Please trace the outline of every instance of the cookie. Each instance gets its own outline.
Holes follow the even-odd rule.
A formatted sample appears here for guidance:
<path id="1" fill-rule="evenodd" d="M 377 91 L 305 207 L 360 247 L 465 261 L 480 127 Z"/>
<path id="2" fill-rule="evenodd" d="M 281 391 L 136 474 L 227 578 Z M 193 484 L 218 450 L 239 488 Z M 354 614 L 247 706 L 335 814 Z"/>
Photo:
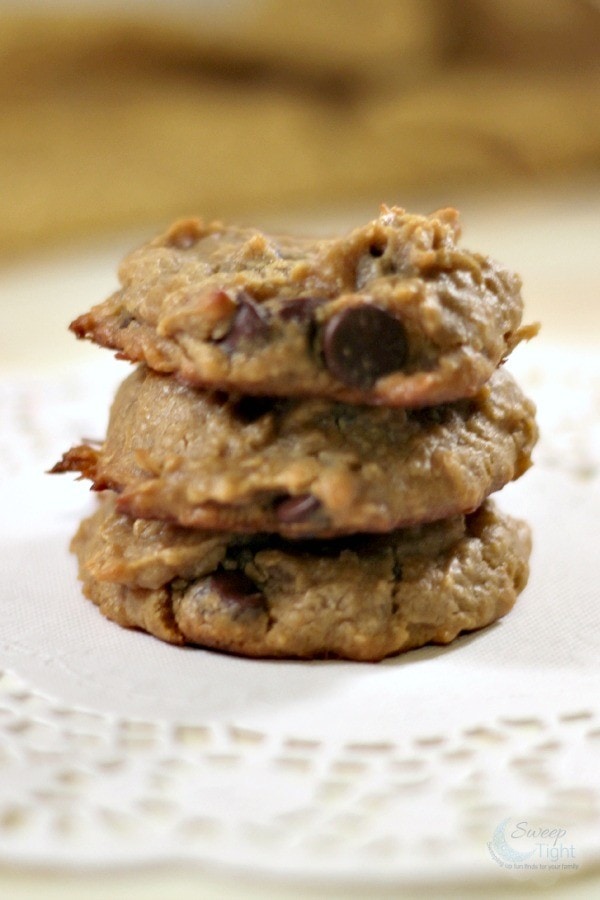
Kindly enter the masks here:
<path id="1" fill-rule="evenodd" d="M 123 626 L 140 628 L 168 642 L 192 644 L 253 657 L 312 658 L 335 657 L 372 662 L 428 643 L 447 644 L 461 633 L 484 627 L 509 611 L 527 581 L 530 540 L 527 525 L 499 513 L 490 501 L 472 515 L 377 536 L 357 535 L 332 541 L 287 542 L 272 536 L 213 535 L 156 521 L 134 520 L 115 513 L 111 498 L 96 513 L 82 523 L 71 545 L 78 557 L 84 593 L 111 619 Z"/>
<path id="2" fill-rule="evenodd" d="M 96 489 L 110 488 L 118 492 L 118 509 L 136 517 L 167 519 L 185 526 L 233 531 L 267 531 L 289 536 L 328 536 L 359 531 L 377 532 L 475 510 L 489 494 L 526 471 L 537 435 L 533 406 L 507 371 L 499 369 L 476 397 L 433 408 L 412 410 L 343 404 L 318 398 L 296 399 L 253 397 L 204 392 L 184 386 L 172 378 L 140 366 L 121 385 L 112 408 L 106 441 L 100 448 L 84 445 L 69 450 L 53 471 L 76 470 L 92 480 Z"/>
<path id="3" fill-rule="evenodd" d="M 156 371 L 171 372 L 189 384 L 254 395 L 319 396 L 350 403 L 420 407 L 474 395 L 516 343 L 536 330 L 519 327 L 522 313 L 519 278 L 490 259 L 458 247 L 459 223 L 455 210 L 443 210 L 428 217 L 408 214 L 398 207 L 383 207 L 379 218 L 341 238 L 324 240 L 272 238 L 260 232 L 192 219 L 179 222 L 166 233 L 128 256 L 120 267 L 121 290 L 71 323 L 75 334 L 116 350 L 124 358 L 145 362 Z"/>

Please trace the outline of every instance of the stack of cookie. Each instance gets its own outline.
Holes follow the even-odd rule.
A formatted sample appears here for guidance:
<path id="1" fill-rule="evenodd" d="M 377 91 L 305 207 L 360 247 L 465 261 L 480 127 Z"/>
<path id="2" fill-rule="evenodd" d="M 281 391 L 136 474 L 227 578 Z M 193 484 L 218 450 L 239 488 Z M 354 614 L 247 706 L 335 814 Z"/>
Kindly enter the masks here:
<path id="1" fill-rule="evenodd" d="M 105 494 L 96 514 L 82 523 L 73 541 L 85 593 L 110 618 L 127 627 L 138 627 L 172 643 L 190 643 L 251 656 L 376 660 L 429 642 L 447 643 L 463 631 L 484 627 L 508 611 L 527 581 L 530 541 L 527 526 L 499 512 L 486 497 L 526 471 L 537 435 L 533 407 L 500 364 L 520 340 L 536 331 L 521 326 L 520 280 L 487 257 L 460 248 L 457 212 L 445 209 L 426 218 L 385 206 L 377 219 L 339 239 L 307 240 L 268 237 L 260 232 L 187 219 L 127 257 L 120 269 L 121 290 L 71 324 L 72 330 L 139 364 L 117 391 L 104 444 L 74 446 L 52 471 L 77 471 Z"/>

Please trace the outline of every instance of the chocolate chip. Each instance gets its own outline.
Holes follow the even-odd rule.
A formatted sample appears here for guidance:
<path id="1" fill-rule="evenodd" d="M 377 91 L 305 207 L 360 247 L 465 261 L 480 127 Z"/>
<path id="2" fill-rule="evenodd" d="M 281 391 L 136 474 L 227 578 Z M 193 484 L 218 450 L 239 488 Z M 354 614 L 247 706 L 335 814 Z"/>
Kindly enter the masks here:
<path id="1" fill-rule="evenodd" d="M 309 296 L 285 300 L 279 312 L 279 318 L 284 322 L 293 321 L 303 324 L 311 321 L 314 311 L 321 305 L 326 302 L 327 298 Z"/>
<path id="2" fill-rule="evenodd" d="M 375 258 L 378 258 L 384 255 L 385 250 L 385 246 L 373 243 L 375 244 L 370 245 L 369 250 L 370 255 Z"/>
<path id="3" fill-rule="evenodd" d="M 275 512 L 280 523 L 285 524 L 293 524 L 305 522 L 311 518 L 313 514 L 321 508 L 321 503 L 316 497 L 309 493 L 295 496 L 286 497 L 278 502 L 275 507 Z"/>
<path id="4" fill-rule="evenodd" d="M 242 341 L 250 341 L 261 340 L 268 334 L 269 326 L 265 311 L 246 292 L 242 292 L 236 299 L 237 307 L 233 317 L 229 331 L 219 342 L 221 347 L 229 351 L 234 351 Z"/>
<path id="5" fill-rule="evenodd" d="M 405 328 L 399 320 L 382 308 L 364 304 L 343 309 L 327 322 L 323 335 L 323 350 L 325 365 L 332 375 L 349 386 L 368 390 L 382 376 L 401 369 L 407 360 L 408 348 Z"/>
<path id="6" fill-rule="evenodd" d="M 250 578 L 243 572 L 239 570 L 218 570 L 210 576 L 211 587 L 218 593 L 220 598 L 225 602 L 244 609 L 262 609 L 265 605 L 265 599 L 263 594 Z"/>

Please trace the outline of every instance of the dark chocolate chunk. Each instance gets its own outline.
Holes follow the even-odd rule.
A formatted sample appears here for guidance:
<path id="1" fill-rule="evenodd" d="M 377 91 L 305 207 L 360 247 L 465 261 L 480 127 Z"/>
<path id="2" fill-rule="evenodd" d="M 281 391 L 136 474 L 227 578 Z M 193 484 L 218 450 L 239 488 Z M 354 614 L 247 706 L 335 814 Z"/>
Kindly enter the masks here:
<path id="1" fill-rule="evenodd" d="M 229 351 L 234 351 L 242 341 L 252 341 L 264 339 L 268 335 L 269 325 L 265 310 L 245 292 L 241 292 L 236 299 L 237 308 L 234 314 L 229 331 L 219 342 L 221 347 Z"/>
<path id="2" fill-rule="evenodd" d="M 219 595 L 224 602 L 245 609 L 262 609 L 265 605 L 265 599 L 263 594 L 252 580 L 243 572 L 239 570 L 218 570 L 210 576 L 211 586 Z"/>
<path id="3" fill-rule="evenodd" d="M 305 522 L 311 518 L 313 514 L 321 508 L 321 503 L 316 497 L 309 493 L 295 496 L 290 496 L 278 501 L 275 508 L 277 517 L 280 522 L 286 524 L 291 524 Z"/>
<path id="4" fill-rule="evenodd" d="M 408 347 L 405 328 L 399 320 L 382 308 L 372 305 L 363 304 L 341 310 L 326 324 L 323 335 L 323 351 L 325 364 L 330 373 L 346 385 L 363 389 L 369 389 L 380 377 L 402 369 L 407 359 Z"/>
<path id="5" fill-rule="evenodd" d="M 279 316 L 282 321 L 294 321 L 303 324 L 311 321 L 314 311 L 325 302 L 327 298 L 308 296 L 285 300 L 279 312 Z"/>

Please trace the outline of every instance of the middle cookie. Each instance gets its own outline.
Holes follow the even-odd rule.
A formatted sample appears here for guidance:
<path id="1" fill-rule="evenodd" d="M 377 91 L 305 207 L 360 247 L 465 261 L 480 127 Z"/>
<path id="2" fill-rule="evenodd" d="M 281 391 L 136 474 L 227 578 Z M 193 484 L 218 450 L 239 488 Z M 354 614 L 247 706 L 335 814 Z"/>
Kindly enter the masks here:
<path id="1" fill-rule="evenodd" d="M 320 399 L 281 399 L 241 397 L 192 389 L 140 366 L 122 384 L 113 403 L 106 441 L 98 449 L 85 444 L 68 451 L 53 471 L 78 471 L 93 481 L 96 489 L 110 488 L 118 493 L 117 509 L 138 518 L 161 518 L 187 526 L 218 530 L 275 532 L 288 537 L 314 536 L 325 537 L 360 531 L 379 532 L 476 510 L 488 495 L 522 474 L 530 466 L 530 455 L 536 440 L 535 409 L 508 373 L 500 368 L 475 398 L 419 410 L 349 405 Z"/>

